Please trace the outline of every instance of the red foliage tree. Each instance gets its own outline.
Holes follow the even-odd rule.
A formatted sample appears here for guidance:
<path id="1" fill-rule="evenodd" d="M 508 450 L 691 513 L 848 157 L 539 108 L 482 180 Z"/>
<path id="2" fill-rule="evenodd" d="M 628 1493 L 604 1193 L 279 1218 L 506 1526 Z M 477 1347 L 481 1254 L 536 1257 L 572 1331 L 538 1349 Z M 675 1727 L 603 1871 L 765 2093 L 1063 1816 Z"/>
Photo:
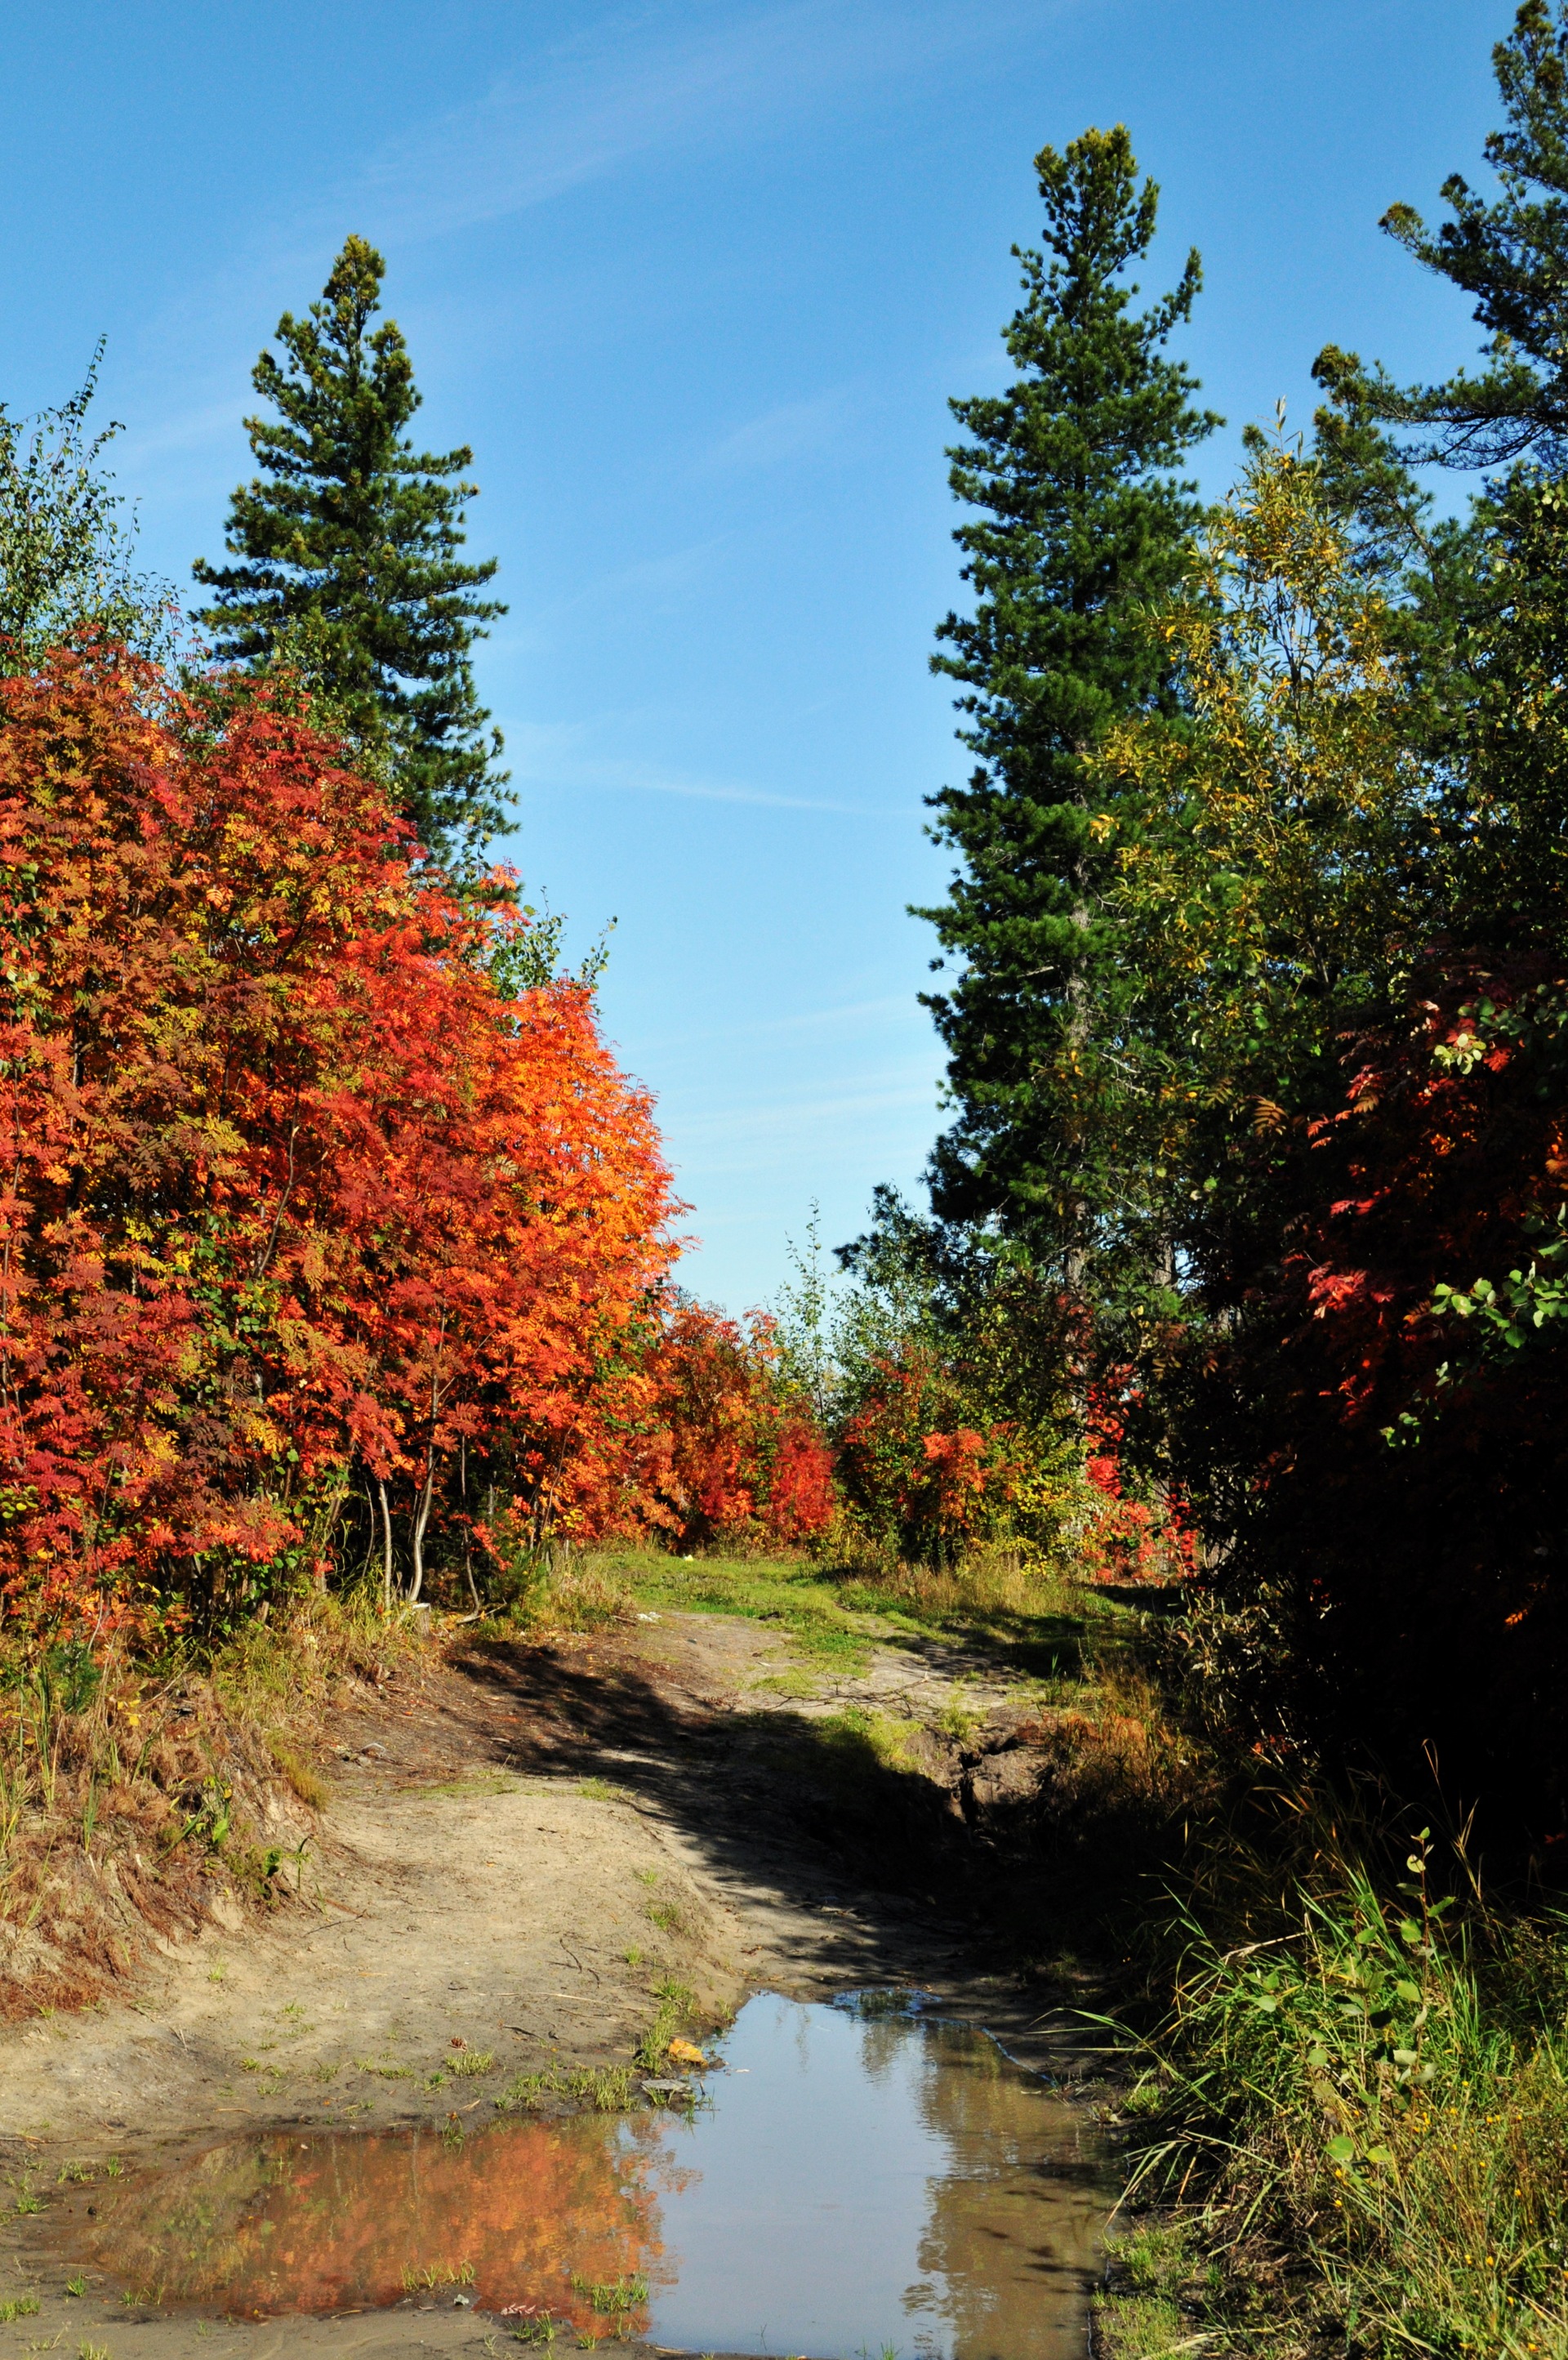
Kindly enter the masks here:
<path id="1" fill-rule="evenodd" d="M 526 1509 L 591 1521 L 620 1480 L 621 1435 L 647 1401 L 636 1343 L 671 1258 L 669 1187 L 647 1097 L 625 1079 L 597 1038 L 589 994 L 568 982 L 506 999 L 486 961 L 495 927 L 427 876 L 407 831 L 332 743 L 262 699 L 242 705 L 216 733 L 149 671 L 111 652 L 64 653 L 40 676 L 0 683 L 0 1586 L 14 1616 L 100 1627 L 139 1595 L 223 1614 L 273 1580 L 317 1568 L 350 1486 L 361 1487 L 416 1577 L 433 1532 L 459 1510 L 458 1470 L 504 1433 L 512 1485 Z"/>
<path id="2" fill-rule="evenodd" d="M 1284 1732 L 1299 1725 L 1374 1749 L 1405 1778 L 1432 1745 L 1454 1796 L 1525 1796 L 1537 1826 L 1568 1812 L 1568 1561 L 1561 1505 L 1568 1473 L 1568 1338 L 1559 1272 L 1568 1208 L 1568 981 L 1543 964 L 1502 969 L 1454 965 L 1430 978 L 1411 1022 L 1356 1045 L 1339 1109 L 1304 1129 L 1291 1185 L 1301 1210 L 1279 1250 L 1236 1270 L 1236 1309 L 1225 1336 L 1206 1339 L 1184 1421 L 1186 1455 L 1204 1500 L 1218 1592 L 1246 1615 L 1263 1604 L 1254 1681 L 1284 1671 L 1271 1707 Z"/>
<path id="3" fill-rule="evenodd" d="M 878 1361 L 840 1439 L 840 1466 L 846 1494 L 869 1534 L 909 1557 L 942 1564 L 955 1560 L 975 1542 L 1004 1524 L 1022 1478 L 1013 1426 L 1003 1421 L 975 1426 L 973 1403 L 939 1353 L 912 1344 L 898 1358 Z"/>
<path id="4" fill-rule="evenodd" d="M 648 1522 L 670 1533 L 682 1546 L 700 1546 L 722 1534 L 748 1535 L 782 1546 L 809 1540 L 831 1524 L 836 1503 L 831 1451 L 801 1402 L 780 1379 L 779 1350 L 768 1318 L 757 1313 L 745 1325 L 698 1303 L 681 1300 L 671 1305 L 648 1361 L 654 1435 L 647 1463 L 642 1512 Z"/>

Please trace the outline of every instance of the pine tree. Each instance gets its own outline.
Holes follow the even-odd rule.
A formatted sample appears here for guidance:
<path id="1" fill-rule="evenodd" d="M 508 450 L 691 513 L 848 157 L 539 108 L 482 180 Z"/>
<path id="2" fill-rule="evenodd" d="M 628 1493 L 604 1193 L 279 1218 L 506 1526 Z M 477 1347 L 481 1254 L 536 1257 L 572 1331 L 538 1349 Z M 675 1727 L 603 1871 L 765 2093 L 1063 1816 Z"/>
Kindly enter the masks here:
<path id="1" fill-rule="evenodd" d="M 428 847 L 452 869 L 472 865 L 506 819 L 498 730 L 486 735 L 470 661 L 473 643 L 506 607 L 474 595 L 495 575 L 496 562 L 462 563 L 463 507 L 477 486 L 462 479 L 473 458 L 466 446 L 440 455 L 416 452 L 404 431 L 420 403 L 405 340 L 392 320 L 373 329 L 386 264 L 364 238 L 349 236 L 306 320 L 285 313 L 276 331 L 284 358 L 262 352 L 252 382 L 283 421 L 250 417 L 245 429 L 263 474 L 234 493 L 224 542 L 235 563 L 219 567 L 198 561 L 194 576 L 216 595 L 198 618 L 212 630 L 220 658 L 264 670 L 280 662 L 300 671 L 364 752 L 386 765 L 397 802 Z"/>
<path id="2" fill-rule="evenodd" d="M 932 668 L 962 683 L 963 740 L 978 759 L 967 787 L 940 792 L 932 835 L 961 859 L 944 905 L 923 912 L 964 970 L 953 987 L 927 1000 L 949 1054 L 948 1081 L 960 1118 L 936 1149 L 931 1175 L 934 1207 L 949 1221 L 994 1218 L 1037 1258 L 1081 1273 L 1112 1212 L 1139 1195 L 1115 1114 L 1132 989 L 1117 964 L 1117 925 L 1109 899 L 1116 862 L 1094 826 L 1108 790 L 1092 775 L 1092 754 L 1118 717 L 1173 701 L 1168 663 L 1147 617 L 1180 578 L 1201 513 L 1192 485 L 1173 475 L 1187 451 L 1222 421 L 1191 405 L 1196 381 L 1160 349 L 1189 313 L 1202 279 L 1194 251 L 1174 291 L 1138 315 L 1124 272 L 1148 251 L 1156 227 L 1158 188 L 1138 177 L 1127 129 L 1119 126 L 1036 158 L 1050 255 L 1018 248 L 1026 299 L 1003 334 L 1019 378 L 1005 393 L 951 403 L 971 441 L 949 452 L 953 494 L 981 513 L 954 533 L 977 596 L 973 617 L 948 616 Z"/>
<path id="3" fill-rule="evenodd" d="M 1499 194 L 1491 201 L 1473 191 L 1461 174 L 1450 175 L 1441 192 L 1454 216 L 1432 233 L 1411 205 L 1395 204 L 1381 224 L 1415 259 L 1475 299 L 1475 319 L 1486 331 L 1487 367 L 1431 387 L 1400 388 L 1382 367 L 1365 370 L 1356 356 L 1327 347 L 1313 371 L 1345 409 L 1404 430 L 1403 456 L 1466 468 L 1497 469 L 1528 459 L 1535 470 L 1556 476 L 1568 473 L 1568 0 L 1559 0 L 1554 20 L 1550 0 L 1522 0 L 1510 38 L 1494 47 L 1493 64 L 1508 125 L 1485 141 L 1485 158 L 1498 178 Z"/>

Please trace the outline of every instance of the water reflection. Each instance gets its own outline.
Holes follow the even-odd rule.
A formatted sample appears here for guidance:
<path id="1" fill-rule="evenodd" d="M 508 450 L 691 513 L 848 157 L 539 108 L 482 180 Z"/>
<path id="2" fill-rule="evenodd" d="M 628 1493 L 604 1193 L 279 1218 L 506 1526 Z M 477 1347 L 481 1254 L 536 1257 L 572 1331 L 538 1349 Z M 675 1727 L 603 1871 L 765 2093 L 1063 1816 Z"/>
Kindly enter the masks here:
<path id="1" fill-rule="evenodd" d="M 97 2220 L 53 2215 L 49 2242 L 164 2300 L 254 2314 L 386 2305 L 425 2285 L 435 2300 L 464 2283 L 478 2309 L 551 2318 L 581 2334 L 628 2332 L 681 2350 L 855 2360 L 892 2349 L 923 2360 L 1062 2360 L 1080 2354 L 1104 2191 L 1094 2158 L 1080 2150 L 1082 2118 L 977 2032 L 919 2019 L 759 1997 L 740 2012 L 712 2086 L 713 2103 L 688 2121 L 664 2116 L 495 2124 L 452 2148 L 432 2134 L 324 2134 L 247 2139 L 212 2147 L 172 2169 L 96 2189 Z"/>
<path id="2" fill-rule="evenodd" d="M 391 2305 L 412 2291 L 430 2300 L 463 2287 L 479 2305 L 543 2311 L 584 2332 L 594 2322 L 594 2290 L 620 2313 L 627 2293 L 666 2269 L 659 2235 L 659 2197 L 680 2184 L 656 2123 L 611 2124 L 592 2119 L 497 2125 L 458 2147 L 431 2134 L 332 2134 L 245 2139 L 209 2149 L 173 2169 L 94 2191 L 99 2214 L 87 2234 L 70 2225 L 70 2249 L 158 2302 L 205 2304 L 249 2315 Z M 626 2323 L 635 2333 L 646 2325 L 646 2304 L 634 2302 Z"/>

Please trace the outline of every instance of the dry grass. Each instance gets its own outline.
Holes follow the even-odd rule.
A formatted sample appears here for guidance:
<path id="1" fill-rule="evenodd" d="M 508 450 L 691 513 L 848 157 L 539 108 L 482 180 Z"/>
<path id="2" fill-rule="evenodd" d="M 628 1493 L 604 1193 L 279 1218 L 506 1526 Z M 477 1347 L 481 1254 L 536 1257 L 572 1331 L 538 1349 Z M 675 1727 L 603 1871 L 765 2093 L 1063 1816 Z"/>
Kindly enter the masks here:
<path id="1" fill-rule="evenodd" d="M 314 1595 L 280 1620 L 259 1622 L 204 1661 L 189 1655 L 148 1664 L 113 1650 L 100 1662 L 76 1648 L 13 1649 L 0 1660 L 0 2018 L 86 2004 L 131 1973 L 148 1937 L 191 1933 L 217 1912 L 279 1897 L 283 1863 L 308 1841 L 328 1790 L 311 1759 L 319 1721 L 333 1695 L 376 1685 L 420 1644 L 404 1626 L 383 1626 L 373 1612 Z"/>

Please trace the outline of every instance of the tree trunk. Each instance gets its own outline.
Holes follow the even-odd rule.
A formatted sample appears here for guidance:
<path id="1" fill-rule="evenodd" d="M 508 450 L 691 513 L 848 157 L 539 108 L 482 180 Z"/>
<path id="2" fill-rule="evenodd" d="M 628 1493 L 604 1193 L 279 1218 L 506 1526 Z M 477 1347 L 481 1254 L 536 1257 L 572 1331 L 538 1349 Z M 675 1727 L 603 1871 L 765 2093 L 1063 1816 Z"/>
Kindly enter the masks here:
<path id="1" fill-rule="evenodd" d="M 384 1530 L 383 1600 L 384 1614 L 389 1616 L 392 1598 L 393 1568 L 393 1543 L 389 1507 L 385 1482 L 379 1480 L 377 1484 Z"/>
<path id="2" fill-rule="evenodd" d="M 435 1469 L 432 1456 L 412 1527 L 412 1581 L 408 1595 L 410 1603 L 418 1603 L 421 1599 L 424 1569 L 423 1559 L 423 1545 L 431 1510 Z"/>

